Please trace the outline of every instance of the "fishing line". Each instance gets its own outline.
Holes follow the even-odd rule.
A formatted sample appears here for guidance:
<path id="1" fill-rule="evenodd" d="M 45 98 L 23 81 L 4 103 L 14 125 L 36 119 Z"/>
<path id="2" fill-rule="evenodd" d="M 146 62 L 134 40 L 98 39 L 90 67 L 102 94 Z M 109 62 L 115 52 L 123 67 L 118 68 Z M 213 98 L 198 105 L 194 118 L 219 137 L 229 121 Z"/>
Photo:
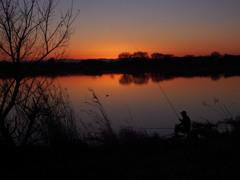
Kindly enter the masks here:
<path id="1" fill-rule="evenodd" d="M 177 117 L 179 119 L 180 119 L 174 107 L 168 97 L 163 89 L 159 83 L 157 83 L 159 87 L 162 91 L 164 95 L 167 100 L 173 111 Z"/>

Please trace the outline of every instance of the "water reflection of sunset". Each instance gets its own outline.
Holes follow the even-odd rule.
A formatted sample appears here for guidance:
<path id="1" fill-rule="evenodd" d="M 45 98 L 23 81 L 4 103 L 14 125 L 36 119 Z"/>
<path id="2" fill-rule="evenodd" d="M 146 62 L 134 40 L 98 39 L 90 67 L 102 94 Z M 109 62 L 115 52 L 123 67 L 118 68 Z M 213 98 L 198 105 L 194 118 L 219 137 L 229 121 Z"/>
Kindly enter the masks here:
<path id="1" fill-rule="evenodd" d="M 94 90 L 99 97 L 104 107 L 116 126 L 123 124 L 130 119 L 129 109 L 135 121 L 137 127 L 173 127 L 177 120 L 173 112 L 156 82 L 154 82 L 150 79 L 148 83 L 139 85 L 140 84 L 131 83 L 127 86 L 120 83 L 123 74 L 113 74 L 113 75 L 91 76 L 68 76 L 58 77 L 57 80 L 62 86 L 67 88 L 73 104 L 77 112 L 85 108 L 83 102 L 87 101 L 91 95 L 88 90 L 90 88 Z M 239 77 L 221 78 L 219 80 L 215 81 L 207 77 L 181 78 L 182 77 L 158 82 L 164 90 L 178 112 L 186 110 L 194 121 L 202 121 L 204 118 L 212 121 L 221 120 L 225 117 L 221 117 L 211 109 L 203 105 L 203 100 L 219 110 L 219 105 L 214 103 L 214 99 L 218 99 L 228 107 L 233 116 L 240 115 L 240 111 L 239 107 L 240 103 L 240 92 Z"/>

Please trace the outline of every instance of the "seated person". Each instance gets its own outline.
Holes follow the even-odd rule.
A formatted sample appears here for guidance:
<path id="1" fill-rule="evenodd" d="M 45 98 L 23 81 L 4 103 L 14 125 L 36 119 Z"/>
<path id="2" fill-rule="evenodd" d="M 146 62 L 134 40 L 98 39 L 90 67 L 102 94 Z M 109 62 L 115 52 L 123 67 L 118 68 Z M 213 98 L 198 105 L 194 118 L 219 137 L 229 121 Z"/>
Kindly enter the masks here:
<path id="1" fill-rule="evenodd" d="M 187 111 L 183 111 L 181 112 L 182 118 L 183 119 L 179 119 L 180 123 L 175 125 L 175 136 L 178 136 L 179 134 L 179 132 L 184 134 L 188 134 L 190 132 L 191 122 L 191 121 L 186 112 Z"/>

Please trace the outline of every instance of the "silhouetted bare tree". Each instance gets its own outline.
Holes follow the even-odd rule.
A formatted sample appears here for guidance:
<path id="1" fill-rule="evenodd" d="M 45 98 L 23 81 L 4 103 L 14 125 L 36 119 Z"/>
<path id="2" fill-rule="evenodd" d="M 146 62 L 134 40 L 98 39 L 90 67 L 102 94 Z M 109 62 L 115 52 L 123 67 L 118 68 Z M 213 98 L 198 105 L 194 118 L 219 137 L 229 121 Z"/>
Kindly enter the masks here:
<path id="1" fill-rule="evenodd" d="M 12 61 L 12 66 L 13 78 L 0 81 L 0 134 L 2 139 L 9 145 L 15 146 L 17 144 L 16 139 L 21 138 L 23 144 L 25 144 L 33 134 L 35 126 L 34 124 L 37 116 L 40 111 L 39 102 L 45 95 L 40 93 L 43 89 L 48 89 L 49 87 L 43 80 L 43 82 L 36 79 L 31 80 L 24 78 L 27 72 L 21 69 L 21 63 L 26 60 L 33 61 L 32 66 L 27 71 L 31 71 L 33 67 L 39 62 L 55 52 L 55 55 L 60 55 L 63 50 L 68 44 L 70 37 L 73 32 L 73 23 L 78 13 L 74 16 L 72 7 L 65 13 L 59 12 L 59 19 L 56 18 L 55 11 L 57 4 L 54 0 L 44 0 L 40 1 L 34 0 L 0 0 L 0 60 Z M 19 121 L 20 116 L 14 116 L 19 114 L 19 112 L 26 113 L 21 116 L 28 116 L 20 119 Z M 21 130 L 18 128 L 24 128 Z"/>
<path id="2" fill-rule="evenodd" d="M 131 54 L 127 52 L 124 52 L 118 55 L 119 60 L 120 59 L 128 59 L 132 58 L 132 55 Z"/>
<path id="3" fill-rule="evenodd" d="M 134 58 L 145 59 L 149 58 L 148 53 L 146 52 L 137 51 L 139 52 L 135 52 L 132 56 Z"/>
<path id="4" fill-rule="evenodd" d="M 152 59 L 164 59 L 164 54 L 158 53 L 154 53 L 151 55 Z"/>
<path id="5" fill-rule="evenodd" d="M 219 58 L 223 56 L 218 52 L 212 52 L 211 55 L 211 57 L 215 58 Z"/>

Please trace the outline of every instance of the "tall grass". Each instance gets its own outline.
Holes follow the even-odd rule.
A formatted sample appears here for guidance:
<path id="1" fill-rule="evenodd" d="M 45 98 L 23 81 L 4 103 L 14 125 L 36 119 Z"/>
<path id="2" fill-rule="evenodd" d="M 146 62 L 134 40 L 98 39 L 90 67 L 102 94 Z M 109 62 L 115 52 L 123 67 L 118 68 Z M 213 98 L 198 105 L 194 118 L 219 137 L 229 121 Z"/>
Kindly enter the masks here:
<path id="1" fill-rule="evenodd" d="M 92 123 L 85 123 L 85 127 L 87 131 L 87 133 L 86 138 L 88 143 L 92 143 L 108 145 L 128 145 L 133 144 L 131 145 L 141 144 L 145 142 L 153 137 L 157 138 L 156 134 L 149 135 L 146 131 L 140 130 L 135 127 L 134 126 L 134 120 L 131 114 L 129 107 L 128 108 L 128 112 L 130 115 L 131 121 L 126 124 L 125 124 L 118 129 L 120 130 L 114 130 L 113 126 L 112 125 L 112 121 L 109 117 L 100 99 L 96 93 L 93 89 L 89 89 L 90 94 L 91 92 L 91 97 L 89 101 L 88 101 L 84 103 L 90 106 L 91 107 L 87 110 L 83 111 L 88 114 L 91 119 Z M 158 136 L 159 138 L 160 140 L 160 136 Z"/>
<path id="2" fill-rule="evenodd" d="M 87 139 L 90 140 L 94 141 L 98 143 L 116 143 L 116 134 L 113 129 L 111 120 L 108 116 L 99 98 L 93 89 L 89 89 L 90 94 L 91 92 L 91 97 L 89 101 L 85 102 L 86 105 L 90 106 L 90 109 L 86 110 L 83 111 L 88 114 L 91 119 L 92 123 L 89 123 L 87 126 L 85 123 L 85 126 L 88 132 L 87 133 Z"/>
<path id="3" fill-rule="evenodd" d="M 203 106 L 204 106 L 214 111 L 215 112 L 221 117 L 225 120 L 232 120 L 234 119 L 232 114 L 229 109 L 224 103 L 219 100 L 221 99 L 215 98 L 213 100 L 213 104 L 215 105 L 211 105 L 205 101 L 202 102 Z"/>

